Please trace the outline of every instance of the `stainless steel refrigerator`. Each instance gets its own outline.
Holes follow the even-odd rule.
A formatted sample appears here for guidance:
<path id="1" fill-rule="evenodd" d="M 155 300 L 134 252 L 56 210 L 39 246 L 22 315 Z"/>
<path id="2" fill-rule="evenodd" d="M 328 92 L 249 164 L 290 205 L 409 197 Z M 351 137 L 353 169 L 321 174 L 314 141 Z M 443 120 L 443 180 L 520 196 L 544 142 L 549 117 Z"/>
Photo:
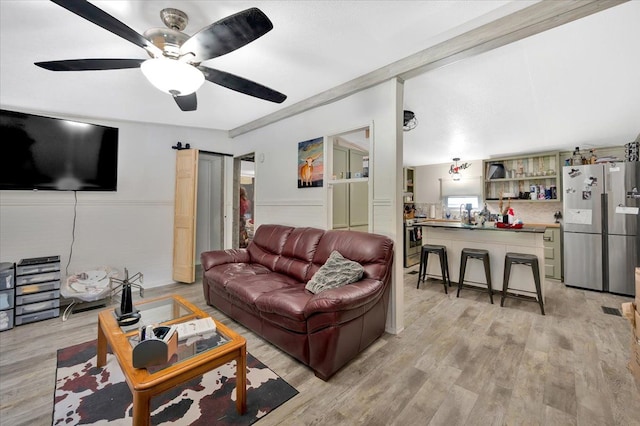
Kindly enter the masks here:
<path id="1" fill-rule="evenodd" d="M 569 286 L 633 296 L 635 291 L 635 267 L 640 266 L 638 245 L 640 241 L 638 234 L 638 225 L 640 201 L 638 190 L 640 167 L 634 162 L 621 162 L 591 165 L 571 166 L 563 166 L 563 200 L 564 214 L 563 235 L 564 283 Z"/>

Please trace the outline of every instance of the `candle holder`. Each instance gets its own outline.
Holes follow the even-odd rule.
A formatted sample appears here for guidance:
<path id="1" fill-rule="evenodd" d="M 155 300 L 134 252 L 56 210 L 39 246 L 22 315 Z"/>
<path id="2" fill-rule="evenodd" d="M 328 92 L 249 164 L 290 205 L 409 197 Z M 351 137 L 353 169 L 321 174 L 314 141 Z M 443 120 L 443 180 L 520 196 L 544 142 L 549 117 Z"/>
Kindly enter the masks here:
<path id="1" fill-rule="evenodd" d="M 125 270 L 124 279 L 120 280 L 115 278 L 110 278 L 110 285 L 116 284 L 115 288 L 112 287 L 114 291 L 118 290 L 121 286 L 122 290 L 120 307 L 116 307 L 114 310 L 118 324 L 122 326 L 135 324 L 140 320 L 141 315 L 137 309 L 133 306 L 132 293 L 132 287 L 138 288 L 139 290 L 140 297 L 143 297 L 144 290 L 142 286 L 143 274 L 139 272 L 135 274 L 130 278 L 127 267 Z"/>

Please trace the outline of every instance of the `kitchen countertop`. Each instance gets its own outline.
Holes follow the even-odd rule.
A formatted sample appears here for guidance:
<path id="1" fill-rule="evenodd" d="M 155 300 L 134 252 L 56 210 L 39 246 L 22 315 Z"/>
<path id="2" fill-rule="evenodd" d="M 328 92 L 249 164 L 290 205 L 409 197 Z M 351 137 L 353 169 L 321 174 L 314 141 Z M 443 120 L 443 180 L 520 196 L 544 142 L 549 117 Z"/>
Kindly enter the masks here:
<path id="1" fill-rule="evenodd" d="M 414 225 L 418 223 L 430 222 L 447 223 L 460 223 L 460 221 L 456 219 L 437 219 L 419 218 L 410 219 L 413 223 L 411 224 L 407 224 L 407 220 L 405 218 L 405 225 L 409 226 Z M 537 227 L 556 228 L 560 228 L 562 224 L 553 222 L 554 223 L 540 223 L 528 222 L 524 224 L 527 227 Z"/>
<path id="2" fill-rule="evenodd" d="M 518 229 L 514 228 L 497 228 L 491 224 L 484 227 L 480 225 L 471 225 L 463 224 L 458 221 L 454 222 L 440 221 L 428 220 L 426 221 L 415 221 L 412 226 L 424 226 L 438 228 L 461 229 L 471 230 L 488 231 L 511 232 L 536 233 L 544 233 L 547 226 L 549 225 L 531 224 L 524 224 L 522 228 Z"/>
<path id="3" fill-rule="evenodd" d="M 527 223 L 524 225 L 529 226 L 543 226 L 549 228 L 560 228 L 561 224 L 559 223 Z"/>

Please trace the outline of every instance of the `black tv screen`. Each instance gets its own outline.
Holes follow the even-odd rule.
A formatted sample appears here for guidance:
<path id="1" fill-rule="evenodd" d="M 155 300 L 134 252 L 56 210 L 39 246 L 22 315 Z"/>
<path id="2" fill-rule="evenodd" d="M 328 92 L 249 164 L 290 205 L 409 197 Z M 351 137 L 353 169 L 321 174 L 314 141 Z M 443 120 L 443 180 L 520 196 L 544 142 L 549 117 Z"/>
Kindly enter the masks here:
<path id="1" fill-rule="evenodd" d="M 0 190 L 117 191 L 118 139 L 118 128 L 97 125 L 5 110 L 0 110 L 0 134 L 2 138 L 2 155 L 4 160 L 0 168 Z"/>

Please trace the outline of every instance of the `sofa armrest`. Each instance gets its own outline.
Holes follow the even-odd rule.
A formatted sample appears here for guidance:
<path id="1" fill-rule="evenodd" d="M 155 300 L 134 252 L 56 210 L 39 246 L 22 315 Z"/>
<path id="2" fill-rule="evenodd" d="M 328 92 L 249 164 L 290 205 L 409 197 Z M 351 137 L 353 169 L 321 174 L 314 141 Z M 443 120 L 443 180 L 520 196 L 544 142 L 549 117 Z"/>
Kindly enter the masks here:
<path id="1" fill-rule="evenodd" d="M 367 304 L 381 296 L 385 285 L 382 281 L 366 278 L 354 283 L 346 285 L 341 287 L 325 290 L 313 296 L 307 303 L 304 309 L 304 314 L 307 318 L 312 315 L 319 312 L 333 312 L 353 309 Z"/>
<path id="2" fill-rule="evenodd" d="M 226 250 L 215 250 L 201 253 L 201 265 L 205 271 L 215 266 L 231 263 L 250 263 L 250 255 L 246 249 L 230 249 Z"/>

